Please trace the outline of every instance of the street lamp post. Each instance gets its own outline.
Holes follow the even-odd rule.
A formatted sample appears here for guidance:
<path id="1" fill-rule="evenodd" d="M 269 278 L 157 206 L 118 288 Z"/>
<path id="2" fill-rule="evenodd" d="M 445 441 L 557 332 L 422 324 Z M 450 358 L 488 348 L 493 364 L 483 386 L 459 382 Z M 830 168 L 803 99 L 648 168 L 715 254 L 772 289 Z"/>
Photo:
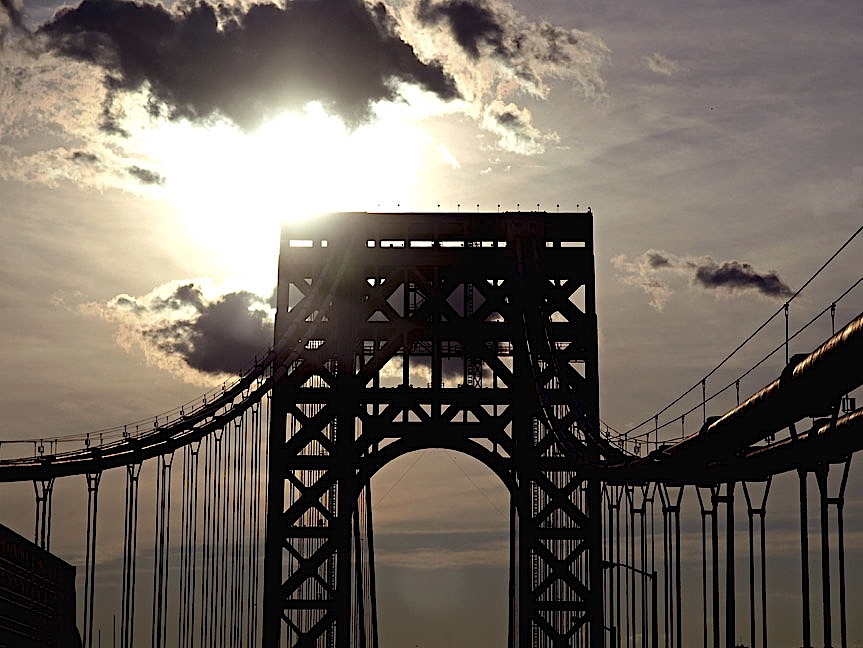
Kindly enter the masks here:
<path id="1" fill-rule="evenodd" d="M 659 648 L 658 629 L 658 618 L 657 571 L 648 572 L 627 564 L 618 562 L 602 561 L 602 569 L 608 569 L 618 567 L 626 568 L 651 580 L 651 594 L 652 604 L 651 608 L 652 618 L 651 644 L 651 648 Z M 615 631 L 612 636 L 616 636 Z"/>

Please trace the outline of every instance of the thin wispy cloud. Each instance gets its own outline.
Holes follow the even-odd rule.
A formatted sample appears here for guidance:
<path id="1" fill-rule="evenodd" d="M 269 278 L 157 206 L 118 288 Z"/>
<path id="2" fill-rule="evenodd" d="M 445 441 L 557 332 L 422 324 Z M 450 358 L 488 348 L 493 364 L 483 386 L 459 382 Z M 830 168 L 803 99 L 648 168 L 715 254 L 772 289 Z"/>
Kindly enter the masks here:
<path id="1" fill-rule="evenodd" d="M 642 58 L 642 63 L 651 71 L 662 76 L 669 77 L 674 77 L 687 69 L 677 62 L 659 53 L 655 52 Z"/>
<path id="2" fill-rule="evenodd" d="M 721 295 L 732 295 L 746 292 L 759 294 L 772 299 L 786 299 L 794 293 L 775 270 L 763 271 L 748 263 L 735 260 L 718 261 L 709 256 L 679 256 L 666 252 L 651 249 L 632 260 L 623 255 L 615 256 L 611 261 L 620 273 L 618 278 L 622 283 L 643 289 L 650 297 L 650 305 L 661 311 L 674 292 L 668 279 L 673 275 L 689 277 L 691 286 L 717 291 Z"/>
<path id="3" fill-rule="evenodd" d="M 494 100 L 486 106 L 481 122 L 482 126 L 488 131 L 498 137 L 497 145 L 501 148 L 512 152 L 530 155 L 544 152 L 546 144 L 559 141 L 558 135 L 552 131 L 545 132 L 534 126 L 531 112 L 526 108 L 520 108 L 514 103 L 505 103 L 498 100 Z"/>

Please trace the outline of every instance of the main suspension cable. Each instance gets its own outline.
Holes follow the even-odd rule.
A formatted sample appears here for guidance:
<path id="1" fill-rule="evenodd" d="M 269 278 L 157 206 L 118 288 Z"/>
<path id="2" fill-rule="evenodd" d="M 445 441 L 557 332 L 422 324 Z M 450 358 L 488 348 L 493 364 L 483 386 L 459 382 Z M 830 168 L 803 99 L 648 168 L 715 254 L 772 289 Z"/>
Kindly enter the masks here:
<path id="1" fill-rule="evenodd" d="M 813 273 L 805 283 L 764 322 L 732 351 L 726 357 L 701 379 L 666 406 L 637 425 L 628 429 L 625 434 L 628 435 L 649 423 L 675 405 L 692 392 L 701 386 L 702 382 L 707 380 L 723 366 L 739 351 L 778 316 L 786 311 L 787 306 L 799 296 L 814 280 L 863 230 L 862 224 L 822 265 L 818 270 Z"/>

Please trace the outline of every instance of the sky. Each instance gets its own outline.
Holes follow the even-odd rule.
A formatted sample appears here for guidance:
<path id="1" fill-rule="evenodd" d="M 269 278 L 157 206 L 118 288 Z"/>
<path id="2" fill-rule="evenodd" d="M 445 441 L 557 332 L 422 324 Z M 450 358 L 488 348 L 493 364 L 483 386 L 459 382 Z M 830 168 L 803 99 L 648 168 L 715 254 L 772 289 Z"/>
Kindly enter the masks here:
<path id="1" fill-rule="evenodd" d="M 270 341 L 280 222 L 332 210 L 593 210 L 595 232 L 602 419 L 620 432 L 639 424 L 695 383 L 779 308 L 863 222 L 863 69 L 863 14 L 854 2 L 572 2 L 561 0 L 386 0 L 382 3 L 295 0 L 287 5 L 182 3 L 163 5 L 105 0 L 74 3 L 3 1 L 0 22 L 0 367 L 0 459 L 20 450 L 4 441 L 90 431 L 145 418 L 192 400 L 251 363 Z M 395 461 L 376 478 L 376 517 L 382 544 L 382 614 L 391 620 L 386 645 L 456 646 L 440 627 L 464 628 L 465 605 L 505 581 L 506 493 L 491 472 L 467 458 L 430 451 Z M 792 332 L 859 279 L 863 246 L 856 239 L 789 307 Z M 781 316 L 707 383 L 712 392 L 744 372 L 784 338 Z M 33 493 L 12 487 L 0 492 L 5 524 L 29 534 Z M 505 598 L 476 613 L 487 625 L 463 645 L 500 645 L 505 628 Z M 785 360 L 779 353 L 741 382 L 741 395 L 752 393 L 778 374 Z M 791 344 L 791 353 L 810 351 L 832 331 L 826 315 Z M 863 311 L 860 287 L 837 303 L 837 327 Z M 863 485 L 852 478 L 849 516 L 860 515 Z M 735 403 L 728 391 L 707 412 L 719 414 Z"/>

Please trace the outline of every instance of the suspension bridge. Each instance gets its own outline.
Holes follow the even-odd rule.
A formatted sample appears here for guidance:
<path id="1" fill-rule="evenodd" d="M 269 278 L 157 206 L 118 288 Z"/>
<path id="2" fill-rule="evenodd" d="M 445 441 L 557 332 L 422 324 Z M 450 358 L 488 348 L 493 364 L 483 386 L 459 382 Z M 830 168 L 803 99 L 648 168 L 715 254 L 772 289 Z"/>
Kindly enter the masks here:
<path id="1" fill-rule="evenodd" d="M 411 452 L 437 447 L 469 455 L 491 469 L 509 493 L 509 647 L 691 647 L 684 627 L 700 627 L 704 648 L 769 645 L 767 566 L 771 557 L 766 523 L 771 482 L 779 474 L 795 474 L 800 485 L 793 503 L 783 500 L 784 513 L 799 513 L 800 609 L 769 611 L 799 625 L 800 646 L 849 646 L 849 612 L 863 601 L 849 601 L 844 513 L 851 458 L 863 445 L 863 414 L 851 395 L 863 382 L 863 313 L 837 328 L 835 305 L 863 280 L 832 300 L 821 316 L 831 315 L 833 335 L 806 354 L 789 354 L 788 300 L 773 317 L 785 316 L 785 338 L 768 357 L 786 353 L 775 379 L 748 398 L 740 398 L 741 376 L 708 397 L 708 374 L 683 396 L 702 395 L 691 409 L 673 417 L 667 407 L 624 434 L 600 423 L 592 213 L 336 214 L 286 225 L 282 234 L 274 344 L 236 381 L 151 420 L 88 434 L 3 443 L 0 482 L 32 482 L 35 493 L 34 543 L 51 551 L 54 489 L 83 478 L 86 488 L 80 629 L 85 648 L 102 641 L 93 619 L 104 499 L 123 493 L 123 538 L 115 642 L 126 648 L 149 641 L 153 648 L 230 646 L 376 648 L 379 644 L 371 479 L 382 467 Z M 145 462 L 155 473 L 153 536 L 139 539 L 140 482 Z M 698 546 L 683 548 L 682 519 L 685 507 L 696 514 Z M 707 416 L 713 398 L 734 389 L 736 405 L 719 416 Z M 139 580 L 141 542 L 152 548 L 152 571 Z M 121 474 L 125 486 L 104 493 L 103 476 Z M 16 630 L 35 641 L 37 624 Z"/>

